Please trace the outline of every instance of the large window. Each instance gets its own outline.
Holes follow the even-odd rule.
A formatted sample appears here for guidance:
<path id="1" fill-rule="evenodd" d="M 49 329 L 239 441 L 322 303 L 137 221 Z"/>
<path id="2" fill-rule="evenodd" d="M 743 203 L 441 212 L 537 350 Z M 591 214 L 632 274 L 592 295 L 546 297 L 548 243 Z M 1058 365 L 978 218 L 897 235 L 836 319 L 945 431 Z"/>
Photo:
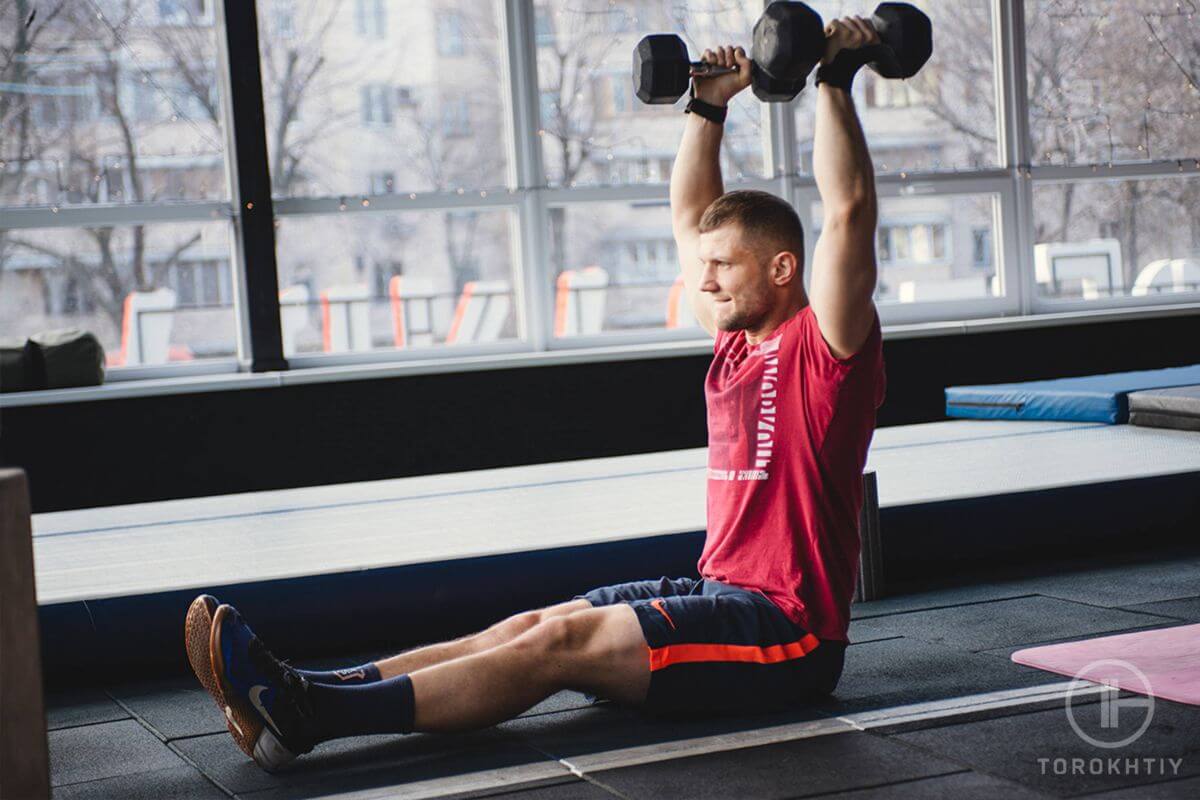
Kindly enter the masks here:
<path id="1" fill-rule="evenodd" d="M 1034 164 L 1102 164 L 1196 157 L 1196 133 L 1200 126 L 1200 67 L 1196 55 L 1200 47 L 1200 10 L 1194 3 L 1171 0 L 1025 0 L 1029 119 Z"/>
<path id="2" fill-rule="evenodd" d="M 0 321 L 5 327 L 4 337 L 22 337 L 35 332 L 70 327 L 92 330 L 104 347 L 109 367 L 163 364 L 237 355 L 228 223 L 227 222 L 112 225 L 81 228 L 28 228 L 0 231 Z"/>
<path id="3" fill-rule="evenodd" d="M 637 99 L 630 75 L 632 49 L 647 32 L 677 32 L 694 58 L 720 43 L 751 46 L 751 30 L 766 0 L 409 0 L 255 0 L 283 348 L 293 367 L 648 343 L 702 337 L 684 297 L 670 224 L 669 182 L 686 119 L 678 102 L 649 105 Z M 854 82 L 854 100 L 873 160 L 879 199 L 877 304 L 885 325 L 1200 301 L 1200 10 L 1174 0 L 917 0 L 934 24 L 934 56 L 914 78 L 889 82 L 865 68 Z M 33 3 L 23 0 L 0 6 L 0 336 L 12 338 L 67 325 L 94 330 L 108 349 L 114 378 L 155 374 L 167 363 L 211 359 L 209 364 L 170 370 L 244 369 L 252 328 L 276 309 L 236 308 L 255 272 L 240 261 L 243 202 L 232 203 L 224 86 L 232 77 L 218 45 L 226 5 L 209 0 L 137 0 Z M 747 90 L 731 103 L 719 155 L 725 187 L 769 190 L 795 204 L 806 227 L 806 279 L 824 218 L 813 169 L 816 88 L 809 86 L 791 104 L 765 105 Z M 811 3 L 826 20 L 866 9 L 837 0 Z"/>
<path id="4" fill-rule="evenodd" d="M 291 36 L 281 38 L 269 27 L 259 28 L 267 134 L 273 193 L 276 198 L 361 196 L 373 173 L 392 172 L 396 193 L 442 192 L 505 186 L 507 182 L 509 128 L 505 116 L 501 37 L 502 8 L 489 2 L 416 0 L 404 4 L 404 25 L 385 25 L 387 4 L 381 0 L 357 0 L 351 3 L 317 0 L 309 13 L 297 16 Z"/>
<path id="5" fill-rule="evenodd" d="M 646 32 L 677 32 L 687 43 L 692 59 L 698 59 L 706 46 L 734 41 L 749 47 L 748 35 L 763 6 L 756 0 L 735 0 L 716 4 L 702 0 L 665 4 L 641 3 L 628 0 L 582 0 L 574 3 L 534 0 L 537 28 L 537 77 L 540 94 L 539 136 L 545 181 L 552 186 L 576 187 L 594 185 L 666 182 L 670 174 L 664 170 L 645 171 L 623 168 L 648 159 L 671 161 L 683 132 L 685 96 L 673 105 L 645 105 L 633 95 L 630 77 L 632 50 Z M 721 162 L 728 182 L 769 175 L 763 143 L 765 107 L 747 91 L 734 100 L 726 119 Z"/>
<path id="6" fill-rule="evenodd" d="M 194 0 L 131 0 L 123 3 L 9 3 L 0 5 L 0 204 L 7 213 L 0 212 L 0 336 L 17 339 L 52 328 L 75 327 L 94 331 L 104 346 L 113 367 L 235 356 L 234 278 L 228 213 L 217 213 L 227 201 L 225 135 L 216 70 L 217 52 L 211 3 Z M 162 222 L 164 208 L 171 208 L 171 220 L 193 220 Z"/>
<path id="7" fill-rule="evenodd" d="M 302 364 L 309 355 L 340 358 L 343 354 L 502 345 L 520 340 L 520 274 L 516 268 L 513 208 L 516 202 L 508 187 L 510 126 L 506 118 L 502 5 L 468 0 L 404 3 L 404 25 L 387 25 L 384 0 L 357 0 L 353 4 L 315 3 L 323 12 L 298 21 L 293 41 L 280 41 L 267 30 L 260 31 L 265 109 L 277 216 L 277 256 L 284 354 Z"/>
<path id="8" fill-rule="evenodd" d="M 1100 0 L 1086 4 L 1056 0 L 1025 0 L 1029 137 L 1033 179 L 1032 227 L 1035 296 L 1052 303 L 1160 302 L 1168 297 L 1194 295 L 1200 288 L 1200 181 L 1178 175 L 1198 169 L 1196 133 L 1200 126 L 1200 11 L 1191 4 L 1162 0 Z M 1116 168 L 1122 169 L 1120 180 L 1107 180 Z"/>
<path id="9" fill-rule="evenodd" d="M 918 74 L 904 81 L 882 79 L 867 67 L 860 71 L 853 83 L 854 97 L 877 173 L 940 172 L 983 169 L 1000 165 L 993 34 L 993 4 L 988 0 L 956 0 L 952 2 L 918 0 L 915 4 L 930 16 L 934 33 L 934 48 L 931 58 Z M 811 175 L 815 98 L 810 75 L 809 84 L 795 104 L 795 116 L 798 169 Z M 820 0 L 809 5 L 826 20 L 844 15 L 864 13 L 838 0 Z"/>
<path id="10" fill-rule="evenodd" d="M 1161 178 L 1101 181 L 1039 182 L 1034 189 L 1035 279 L 1039 295 L 1052 298 L 1096 300 L 1122 296 L 1160 298 L 1165 295 L 1200 292 L 1200 196 L 1200 178 Z"/>
<path id="11" fill-rule="evenodd" d="M 442 345 L 459 347 L 507 342 L 520 337 L 517 291 L 512 259 L 511 214 L 492 209 L 458 209 L 445 211 L 396 213 L 372 211 L 320 218 L 284 217 L 277 229 L 282 327 L 285 354 L 296 355 L 419 349 Z"/>
<path id="12" fill-rule="evenodd" d="M 549 208 L 551 259 L 555 265 L 553 290 L 555 336 L 560 338 L 608 332 L 686 328 L 695 331 L 695 323 L 679 283 L 679 266 L 667 203 L 657 201 L 649 203 L 603 203 L 556 206 Z"/>
<path id="13" fill-rule="evenodd" d="M 996 229 L 1000 215 L 998 197 L 989 194 L 977 195 L 938 194 L 922 197 L 882 197 L 880 203 L 875 255 L 879 266 L 875 300 L 885 317 L 891 305 L 988 299 L 1002 297 L 1002 276 L 994 259 L 991 244 L 997 237 Z M 813 206 L 811 221 L 813 238 L 819 236 L 824 212 L 818 202 Z"/>

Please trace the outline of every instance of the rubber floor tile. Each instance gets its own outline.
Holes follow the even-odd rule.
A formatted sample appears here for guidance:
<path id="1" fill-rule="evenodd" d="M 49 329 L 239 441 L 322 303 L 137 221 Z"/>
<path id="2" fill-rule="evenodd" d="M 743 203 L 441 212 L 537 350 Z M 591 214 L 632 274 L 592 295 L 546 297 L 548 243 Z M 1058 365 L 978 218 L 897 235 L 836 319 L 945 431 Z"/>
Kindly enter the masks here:
<path id="1" fill-rule="evenodd" d="M 1200 796 L 1200 777 L 1191 777 L 1148 784 L 1089 795 L 1089 800 L 1137 800 L 1194 800 Z"/>
<path id="2" fill-rule="evenodd" d="M 1109 721 L 1116 717 L 1116 727 L 1103 726 L 1103 704 L 1097 703 L 1036 712 L 896 734 L 893 738 L 986 773 L 1022 783 L 1034 789 L 1060 795 L 1079 794 L 1139 785 L 1176 777 L 1200 774 L 1200 709 L 1167 702 L 1155 702 L 1148 726 L 1138 735 L 1148 716 L 1142 698 L 1135 698 L 1136 705 L 1111 707 Z M 1115 748 L 1098 747 L 1082 736 L 1111 744 L 1130 737 L 1129 743 Z"/>
<path id="3" fill-rule="evenodd" d="M 501 724 L 498 729 L 523 741 L 555 758 L 568 758 L 709 736 L 714 736 L 823 719 L 829 715 L 815 707 L 802 707 L 776 713 L 724 716 L 694 719 L 670 719 L 653 717 L 613 705 L 515 719 Z"/>
<path id="4" fill-rule="evenodd" d="M 1164 628 L 1173 627 L 1189 623 L 1179 620 L 1147 615 L 1146 618 L 1154 620 L 1153 624 L 1140 624 L 1135 627 L 1085 635 L 1078 635 L 1025 643 L 981 651 L 979 653 L 1011 661 L 1011 653 L 1030 647 L 1049 645 L 1138 632 L 1144 632 Z M 1071 680 L 1066 676 L 1060 676 L 1060 680 Z M 1057 673 L 1045 673 L 1051 675 Z"/>
<path id="5" fill-rule="evenodd" d="M 1015 583 L 1027 590 L 1057 598 L 1108 607 L 1127 606 L 1191 596 L 1195 596 L 1200 572 L 1200 560 L 1193 557 L 1166 561 L 1112 566 L 1076 572 L 1069 572 L 1026 579 Z"/>
<path id="6" fill-rule="evenodd" d="M 162 742 L 133 719 L 51 731 L 48 735 L 51 783 L 56 786 L 179 766 L 185 763 Z"/>
<path id="7" fill-rule="evenodd" d="M 103 690 L 95 688 L 85 689 L 68 689 L 49 692 L 45 698 L 45 708 L 48 730 L 53 730 L 131 718 L 129 714 L 114 702 Z"/>
<path id="8" fill-rule="evenodd" d="M 1062 682 L 1060 677 L 988 656 L 970 653 L 908 638 L 897 638 L 848 647 L 843 674 L 833 696 L 819 705 L 822 709 L 839 714 L 872 709 L 888 708 L 964 696 Z"/>
<path id="9" fill-rule="evenodd" d="M 898 635 L 973 652 L 1070 636 L 1079 636 L 1153 625 L 1162 621 L 1158 618 L 1115 609 L 1100 608 L 1048 597 L 1025 597 L 898 614 L 859 621 L 855 631 L 861 636 Z"/>
<path id="10" fill-rule="evenodd" d="M 588 777 L 630 798 L 686 797 L 696 800 L 736 800 L 796 798 L 952 773 L 963 769 L 950 761 L 868 733 L 850 732 L 641 765 L 586 773 Z"/>
<path id="11" fill-rule="evenodd" d="M 244 755 L 228 734 L 179 740 L 173 744 L 204 772 L 229 790 L 239 794 L 286 787 L 297 791 L 280 796 L 302 796 L 318 791 L 329 793 L 356 791 L 547 761 L 542 753 L 510 740 L 493 730 L 472 733 L 445 735 L 379 735 L 339 739 L 321 744 L 278 773 L 268 774 Z"/>
<path id="12" fill-rule="evenodd" d="M 955 774 L 925 778 L 821 796 L 821 800 L 954 800 L 991 798 L 1007 800 L 1042 800 L 1053 796 L 1007 781 L 974 772 L 961 772 Z"/>
<path id="13" fill-rule="evenodd" d="M 1157 615 L 1187 621 L 1200 621 L 1200 597 L 1190 597 L 1172 600 L 1168 600 L 1134 605 L 1125 607 L 1126 610 Z M 1200 582 L 1200 568 L 1197 568 L 1197 581 Z"/>
<path id="14" fill-rule="evenodd" d="M 495 798 L 495 800 L 612 800 L 616 795 L 592 783 L 576 780 L 558 782 L 553 784 L 515 791 L 454 794 L 437 800 L 476 800 L 476 798 Z"/>
<path id="15" fill-rule="evenodd" d="M 227 796 L 191 766 L 183 766 L 126 775 L 57 787 L 53 790 L 53 800 L 111 800 L 116 797 L 125 800 L 226 800 Z"/>
<path id="16" fill-rule="evenodd" d="M 224 718 L 216 704 L 195 678 L 189 676 L 146 681 L 110 687 L 111 694 L 166 739 L 222 732 L 227 730 Z"/>
<path id="17" fill-rule="evenodd" d="M 582 693 L 568 690 L 564 690 L 544 699 L 520 715 L 522 717 L 527 717 L 572 710 L 578 710 L 596 707 L 604 707 L 610 704 L 606 701 L 592 702 Z"/>
<path id="18" fill-rule="evenodd" d="M 612 800 L 618 796 L 565 772 L 561 777 L 538 782 L 525 788 L 515 789 L 511 786 L 448 794 L 437 793 L 437 800 L 537 800 Z M 321 797 L 326 788 L 316 785 L 308 785 L 300 787 L 286 787 L 240 795 L 245 800 L 304 800 Z M 362 793 L 364 797 L 380 800 L 380 789 L 368 789 Z M 355 796 L 353 792 L 345 794 L 339 792 L 339 800 L 353 800 Z M 398 785 L 393 787 L 398 794 L 404 788 Z"/>
<path id="19" fill-rule="evenodd" d="M 892 614 L 932 609 L 1027 596 L 1033 593 L 1023 589 L 984 581 L 976 585 L 956 587 L 888 596 L 872 601 L 853 603 L 851 607 L 851 620 L 865 619 Z"/>

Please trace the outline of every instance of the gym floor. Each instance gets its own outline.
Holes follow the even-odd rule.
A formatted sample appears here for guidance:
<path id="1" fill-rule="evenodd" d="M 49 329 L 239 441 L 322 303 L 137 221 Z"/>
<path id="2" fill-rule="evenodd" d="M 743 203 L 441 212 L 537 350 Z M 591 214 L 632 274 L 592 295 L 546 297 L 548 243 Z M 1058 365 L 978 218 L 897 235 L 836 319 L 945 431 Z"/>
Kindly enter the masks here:
<path id="1" fill-rule="evenodd" d="M 1098 695 L 1065 696 L 1065 678 L 1011 663 L 1012 651 L 1040 644 L 1200 621 L 1200 548 L 1159 553 L 1153 561 L 1121 556 L 1045 564 L 1041 569 L 955 576 L 937 588 L 855 605 L 846 668 L 834 699 L 817 707 L 775 715 L 700 721 L 654 721 L 607 704 L 590 705 L 582 695 L 564 691 L 501 726 L 469 735 L 371 736 L 325 743 L 278 776 L 264 773 L 236 748 L 216 707 L 191 675 L 54 694 L 47 697 L 52 784 L 54 798 L 341 798 L 496 797 L 556 800 L 560 798 L 761 797 L 779 798 L 1006 797 L 1194 798 L 1200 795 L 1200 708 L 1156 699 L 1150 721 L 1136 741 L 1116 751 L 1096 750 L 1072 729 L 1098 723 Z M 1145 712 L 1119 713 L 1119 732 L 1133 734 L 1145 721 Z M 337 667 L 383 654 L 351 654 Z M 334 666 L 327 662 L 300 662 L 302 666 Z"/>

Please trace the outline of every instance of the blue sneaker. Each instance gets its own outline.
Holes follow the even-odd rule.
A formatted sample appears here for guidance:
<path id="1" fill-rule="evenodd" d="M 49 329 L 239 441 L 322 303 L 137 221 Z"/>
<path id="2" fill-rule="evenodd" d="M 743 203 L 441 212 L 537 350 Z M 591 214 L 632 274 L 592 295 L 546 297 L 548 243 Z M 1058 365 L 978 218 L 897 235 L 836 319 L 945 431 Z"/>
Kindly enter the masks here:
<path id="1" fill-rule="evenodd" d="M 219 606 L 213 618 L 209 648 L 214 676 L 223 696 L 227 716 L 231 722 L 230 731 L 240 748 L 266 771 L 272 772 L 310 751 L 320 739 L 315 717 L 307 696 L 308 682 L 291 667 L 275 658 L 232 606 L 224 604 Z"/>

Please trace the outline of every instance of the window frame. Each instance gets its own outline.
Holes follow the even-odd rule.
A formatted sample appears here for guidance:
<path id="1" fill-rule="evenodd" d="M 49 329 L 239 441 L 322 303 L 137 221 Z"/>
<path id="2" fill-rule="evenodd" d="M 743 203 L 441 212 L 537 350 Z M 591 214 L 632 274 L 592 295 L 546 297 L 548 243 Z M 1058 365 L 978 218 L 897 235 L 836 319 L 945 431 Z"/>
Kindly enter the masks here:
<path id="1" fill-rule="evenodd" d="M 391 351 L 293 356 L 289 361 L 292 369 L 437 361 L 448 371 L 495 357 L 521 354 L 539 358 L 560 351 L 580 351 L 579 359 L 635 357 L 621 354 L 658 347 L 703 351 L 708 338 L 688 329 L 617 332 L 557 339 L 553 336 L 553 277 L 550 273 L 548 212 L 551 207 L 624 202 L 668 202 L 668 183 L 571 187 L 546 187 L 538 131 L 540 104 L 534 0 L 494 0 L 499 26 L 508 163 L 507 187 L 413 195 L 394 185 L 392 193 L 366 195 L 347 204 L 345 197 L 279 198 L 273 202 L 276 216 L 451 210 L 507 211 L 510 219 L 517 340 L 420 352 Z M 879 197 L 994 195 L 997 199 L 990 254 L 1005 291 L 1003 297 L 884 305 L 879 310 L 884 325 L 958 330 L 970 322 L 1017 316 L 1033 327 L 1061 317 L 1099 318 L 1141 310 L 1148 315 L 1179 313 L 1196 303 L 1196 295 L 1066 299 L 1039 296 L 1033 281 L 1033 189 L 1038 183 L 1187 176 L 1200 181 L 1200 160 L 1176 160 L 1113 165 L 1031 166 L 1024 0 L 991 0 L 999 167 L 977 171 L 885 174 L 876 178 Z M 5 229 L 225 220 L 235 229 L 240 209 L 231 201 L 5 208 Z M 806 210 L 819 199 L 813 178 L 798 173 L 795 155 L 795 114 L 790 104 L 763 104 L 763 155 L 773 177 L 727 182 L 726 189 L 760 188 L 790 200 L 807 220 Z M 115 381 L 248 371 L 249 334 L 245 329 L 246 308 L 236 309 L 239 320 L 238 356 L 192 363 L 116 368 L 109 375 Z M 236 303 L 244 303 L 245 269 L 238 246 L 231 246 L 230 265 Z M 230 65 L 226 50 L 218 46 L 217 71 L 222 86 L 228 85 Z M 227 171 L 236 160 L 230 120 L 225 119 Z M 807 263 L 811 263 L 813 236 L 806 236 Z M 214 2 L 206 0 L 210 25 Z M 387 123 L 373 122 L 368 127 L 387 127 Z"/>

